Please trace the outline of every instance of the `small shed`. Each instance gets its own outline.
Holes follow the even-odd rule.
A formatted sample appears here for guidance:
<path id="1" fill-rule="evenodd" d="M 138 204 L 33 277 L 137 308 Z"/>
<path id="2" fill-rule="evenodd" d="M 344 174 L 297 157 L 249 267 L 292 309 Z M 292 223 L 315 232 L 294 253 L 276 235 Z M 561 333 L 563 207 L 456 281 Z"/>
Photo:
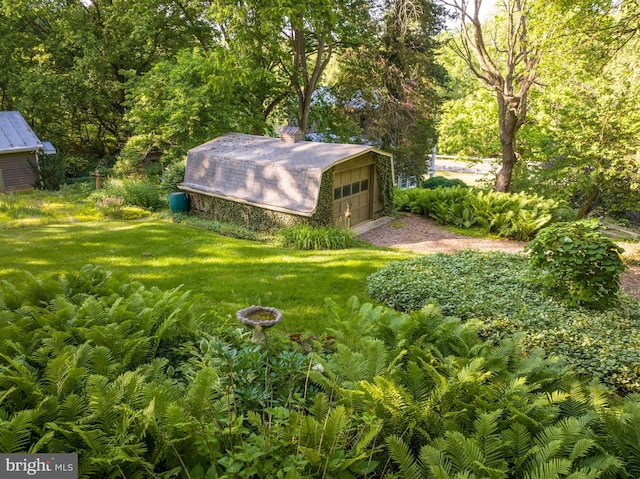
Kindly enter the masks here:
<path id="1" fill-rule="evenodd" d="M 383 214 L 389 214 L 393 206 L 393 155 L 367 145 L 321 143 L 300 140 L 300 136 L 286 128 L 282 139 L 233 133 L 226 134 L 188 151 L 185 180 L 179 187 L 188 193 L 192 210 L 220 221 L 232 222 L 260 230 L 268 230 L 287 225 L 298 224 L 353 226 Z"/>
<path id="2" fill-rule="evenodd" d="M 12 191 L 30 189 L 35 185 L 37 178 L 32 166 L 37 164 L 37 154 L 46 148 L 32 130 L 19 112 L 15 111 L 2 111 L 0 115 L 0 191 Z M 52 144 L 48 143 L 46 149 L 55 152 Z"/>

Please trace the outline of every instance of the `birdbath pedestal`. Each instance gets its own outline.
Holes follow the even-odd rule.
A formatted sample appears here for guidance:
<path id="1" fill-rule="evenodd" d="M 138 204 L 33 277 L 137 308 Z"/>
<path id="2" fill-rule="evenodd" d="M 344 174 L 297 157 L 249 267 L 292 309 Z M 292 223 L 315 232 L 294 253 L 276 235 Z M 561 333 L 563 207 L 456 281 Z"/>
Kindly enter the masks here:
<path id="1" fill-rule="evenodd" d="M 277 308 L 258 306 L 250 306 L 250 307 L 237 311 L 236 315 L 238 321 L 253 329 L 253 333 L 252 342 L 253 342 L 262 346 L 266 345 L 266 332 L 265 330 L 273 326 L 282 320 L 282 314 Z"/>

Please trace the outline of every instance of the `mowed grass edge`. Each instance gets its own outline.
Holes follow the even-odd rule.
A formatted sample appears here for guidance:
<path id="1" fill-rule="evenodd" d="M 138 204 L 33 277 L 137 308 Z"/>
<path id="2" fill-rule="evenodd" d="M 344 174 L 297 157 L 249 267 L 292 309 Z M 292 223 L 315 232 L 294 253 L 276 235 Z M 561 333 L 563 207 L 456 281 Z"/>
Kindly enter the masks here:
<path id="1" fill-rule="evenodd" d="M 353 295 L 369 301 L 366 291 L 366 277 L 390 261 L 409 258 L 411 254 L 373 248 L 358 248 L 336 251 L 300 251 L 283 248 L 277 245 L 230 238 L 187 225 L 158 220 L 122 222 L 106 221 L 49 225 L 16 229 L 0 230 L 0 279 L 18 283 L 23 271 L 38 275 L 63 274 L 78 270 L 87 264 L 97 265 L 121 277 L 123 282 L 138 281 L 148 287 L 155 286 L 163 290 L 181 287 L 198 297 L 197 308 L 214 321 L 235 320 L 235 311 L 251 305 L 273 306 L 283 311 L 284 319 L 279 329 L 282 333 L 305 332 L 320 334 L 327 325 L 323 316 L 325 299 L 330 298 L 341 306 Z"/>

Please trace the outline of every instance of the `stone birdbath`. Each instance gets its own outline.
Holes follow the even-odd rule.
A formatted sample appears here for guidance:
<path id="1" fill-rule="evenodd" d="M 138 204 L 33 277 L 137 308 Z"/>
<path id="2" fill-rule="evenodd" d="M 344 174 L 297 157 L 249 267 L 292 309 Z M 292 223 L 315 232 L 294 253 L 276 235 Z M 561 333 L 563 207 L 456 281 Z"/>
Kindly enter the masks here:
<path id="1" fill-rule="evenodd" d="M 237 311 L 236 315 L 238 321 L 253 329 L 253 333 L 252 342 L 253 342 L 262 346 L 266 345 L 266 329 L 271 327 L 278 323 L 282 320 L 282 314 L 277 308 L 258 306 L 251 306 L 244 309 Z"/>

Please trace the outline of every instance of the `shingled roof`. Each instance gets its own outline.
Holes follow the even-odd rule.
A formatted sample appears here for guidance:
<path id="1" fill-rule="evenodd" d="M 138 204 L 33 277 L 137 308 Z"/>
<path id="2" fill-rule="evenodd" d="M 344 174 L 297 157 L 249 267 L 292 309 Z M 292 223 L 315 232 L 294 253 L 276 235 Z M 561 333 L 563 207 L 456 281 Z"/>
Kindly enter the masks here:
<path id="1" fill-rule="evenodd" d="M 20 113 L 16 111 L 2 111 L 0 114 L 0 153 L 17 153 L 25 151 L 33 151 L 44 148 L 42 143 L 31 129 Z"/>
<path id="2" fill-rule="evenodd" d="M 392 155 L 366 145 L 319 143 L 306 141 L 287 143 L 275 138 L 233 133 L 229 133 L 188 151 L 185 179 L 180 188 L 187 191 L 205 194 L 278 211 L 310 217 L 316 209 L 323 172 L 335 165 L 371 151 L 386 156 Z"/>

